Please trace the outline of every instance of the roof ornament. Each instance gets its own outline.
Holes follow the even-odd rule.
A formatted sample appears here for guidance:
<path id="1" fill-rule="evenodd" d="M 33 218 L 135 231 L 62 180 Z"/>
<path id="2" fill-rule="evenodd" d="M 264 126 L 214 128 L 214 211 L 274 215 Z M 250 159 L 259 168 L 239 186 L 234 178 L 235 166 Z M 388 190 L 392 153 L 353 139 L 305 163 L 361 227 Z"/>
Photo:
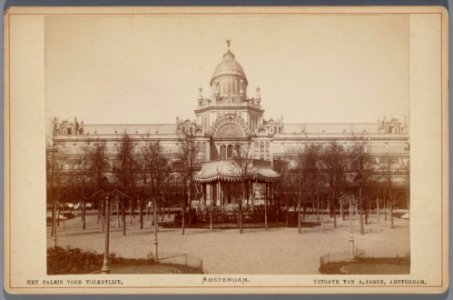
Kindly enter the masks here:
<path id="1" fill-rule="evenodd" d="M 228 46 L 228 51 L 230 51 L 230 49 L 231 39 L 227 39 L 226 42 L 227 48 Z"/>

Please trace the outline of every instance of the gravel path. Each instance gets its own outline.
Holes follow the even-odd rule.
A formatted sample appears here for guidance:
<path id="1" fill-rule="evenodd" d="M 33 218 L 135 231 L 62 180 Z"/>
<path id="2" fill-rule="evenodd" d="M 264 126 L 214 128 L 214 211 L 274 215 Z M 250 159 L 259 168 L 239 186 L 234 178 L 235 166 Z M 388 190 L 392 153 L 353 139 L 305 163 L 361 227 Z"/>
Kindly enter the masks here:
<path id="1" fill-rule="evenodd" d="M 187 253 L 202 259 L 205 272 L 212 274 L 318 274 L 319 262 L 320 255 L 342 251 L 348 251 L 350 234 L 349 223 L 345 223 L 335 230 L 331 223 L 313 228 L 304 228 L 303 234 L 298 234 L 297 228 L 271 228 L 266 231 L 262 228 L 254 229 L 244 229 L 244 234 L 240 235 L 237 229 L 215 230 L 211 232 L 207 229 L 186 229 L 186 235 L 181 235 L 181 230 L 173 228 L 161 228 L 158 233 L 159 247 L 159 253 Z M 409 221 L 395 218 L 396 229 L 391 230 L 388 223 L 381 222 L 379 231 L 376 223 L 372 223 L 366 227 L 366 234 L 362 235 L 358 234 L 358 226 L 354 225 L 354 235 L 355 245 L 365 251 L 367 255 L 378 256 L 405 256 L 410 250 Z M 149 219 L 145 224 L 145 229 L 139 230 L 138 219 L 134 219 L 134 224 L 129 226 L 129 216 L 127 222 L 127 235 L 123 237 L 121 229 L 116 229 L 116 219 L 111 220 L 110 251 L 127 258 L 146 258 L 148 253 L 152 252 L 154 235 Z M 87 229 L 82 232 L 80 218 L 76 218 L 66 221 L 64 230 L 61 223 L 58 229 L 58 245 L 76 247 L 103 252 L 105 234 L 101 232 L 95 216 L 87 216 Z M 48 227 L 48 245 L 51 246 L 50 229 Z"/>

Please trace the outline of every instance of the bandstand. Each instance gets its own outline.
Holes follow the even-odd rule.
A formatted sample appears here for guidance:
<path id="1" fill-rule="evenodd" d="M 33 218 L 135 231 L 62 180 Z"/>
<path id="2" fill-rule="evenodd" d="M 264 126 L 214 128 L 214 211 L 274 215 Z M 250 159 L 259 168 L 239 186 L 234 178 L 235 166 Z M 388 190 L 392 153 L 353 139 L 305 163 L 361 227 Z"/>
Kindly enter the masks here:
<path id="1" fill-rule="evenodd" d="M 202 209 L 208 207 L 215 207 L 221 210 L 238 207 L 240 203 L 244 208 L 252 208 L 256 206 L 273 205 L 274 201 L 273 192 L 272 192 L 274 183 L 280 179 L 280 175 L 272 169 L 270 162 L 262 160 L 258 160 L 238 161 L 233 158 L 206 162 L 201 166 L 201 170 L 196 173 L 193 180 L 201 186 L 201 196 L 198 202 L 198 206 Z"/>

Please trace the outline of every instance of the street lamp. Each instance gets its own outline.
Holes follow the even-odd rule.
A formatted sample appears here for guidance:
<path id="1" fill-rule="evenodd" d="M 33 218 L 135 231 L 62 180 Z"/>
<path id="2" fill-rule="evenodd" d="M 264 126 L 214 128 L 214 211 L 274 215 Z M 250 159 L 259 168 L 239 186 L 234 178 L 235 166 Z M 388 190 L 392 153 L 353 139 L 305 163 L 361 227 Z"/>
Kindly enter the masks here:
<path id="1" fill-rule="evenodd" d="M 104 204 L 106 219 L 105 241 L 104 248 L 103 265 L 100 271 L 104 274 L 108 274 L 110 273 L 109 250 L 109 228 L 110 206 L 111 194 L 110 189 L 110 185 L 107 177 L 102 177 L 100 185 L 101 189 L 96 192 L 95 194 L 100 193 L 102 193 L 103 197 L 104 197 L 105 205 Z"/>
<path id="2" fill-rule="evenodd" d="M 109 228 L 110 220 L 109 222 L 110 212 L 110 201 L 111 197 L 110 193 L 106 193 L 105 196 L 105 218 L 106 222 L 105 235 L 105 245 L 103 261 L 103 265 L 101 270 L 103 274 L 108 274 L 110 273 L 109 254 Z"/>
<path id="3" fill-rule="evenodd" d="M 53 247 L 56 248 L 57 246 L 57 223 L 56 219 L 58 215 L 57 212 L 57 204 L 54 199 L 53 208 L 53 212 L 54 216 L 52 222 L 53 222 L 52 227 L 53 225 L 52 231 L 53 229 Z"/>
<path id="4" fill-rule="evenodd" d="M 158 240 L 157 236 L 158 230 L 157 209 L 157 201 L 158 203 L 157 197 L 155 197 L 153 209 L 154 230 L 154 240 L 153 242 L 154 246 L 154 250 L 155 260 L 158 260 Z"/>

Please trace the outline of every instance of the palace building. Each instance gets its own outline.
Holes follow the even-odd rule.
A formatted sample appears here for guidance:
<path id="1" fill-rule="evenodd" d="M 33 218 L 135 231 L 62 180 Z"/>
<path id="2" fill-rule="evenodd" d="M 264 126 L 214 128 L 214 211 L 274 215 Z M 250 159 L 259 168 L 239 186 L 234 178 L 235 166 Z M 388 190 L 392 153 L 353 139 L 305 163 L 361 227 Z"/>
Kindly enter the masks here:
<path id="1" fill-rule="evenodd" d="M 278 160 L 288 161 L 290 166 L 295 166 L 297 155 L 310 144 L 317 144 L 323 147 L 334 141 L 345 151 L 350 150 L 359 138 L 365 145 L 365 151 L 370 153 L 376 159 L 388 155 L 395 157 L 401 170 L 407 169 L 407 173 L 401 172 L 394 179 L 396 186 L 408 188 L 409 144 L 409 135 L 408 120 L 400 120 L 393 118 L 384 118 L 379 121 L 367 123 L 285 123 L 283 118 L 273 119 L 266 119 L 264 115 L 266 102 L 271 100 L 262 99 L 258 87 L 251 96 L 245 71 L 229 48 L 215 68 L 210 81 L 210 91 L 204 95 L 203 90 L 199 88 L 199 96 L 194 102 L 195 119 L 176 119 L 175 123 L 163 124 L 92 124 L 76 121 L 59 121 L 54 124 L 50 147 L 61 156 L 72 157 L 79 155 L 88 144 L 95 146 L 98 141 L 104 141 L 109 154 L 113 156 L 118 150 L 123 134 L 127 133 L 133 143 L 133 149 L 137 153 L 150 142 L 159 142 L 163 152 L 173 164 L 177 164 L 183 150 L 183 141 L 190 141 L 196 150 L 195 155 L 196 171 L 193 180 L 198 184 L 199 196 L 192 205 L 222 205 L 233 204 L 243 197 L 238 187 L 244 175 L 241 159 L 246 160 L 248 180 L 253 181 L 249 197 L 252 202 L 259 205 L 267 197 L 272 197 L 272 184 L 280 179 L 280 175 L 274 168 L 274 163 Z"/>

